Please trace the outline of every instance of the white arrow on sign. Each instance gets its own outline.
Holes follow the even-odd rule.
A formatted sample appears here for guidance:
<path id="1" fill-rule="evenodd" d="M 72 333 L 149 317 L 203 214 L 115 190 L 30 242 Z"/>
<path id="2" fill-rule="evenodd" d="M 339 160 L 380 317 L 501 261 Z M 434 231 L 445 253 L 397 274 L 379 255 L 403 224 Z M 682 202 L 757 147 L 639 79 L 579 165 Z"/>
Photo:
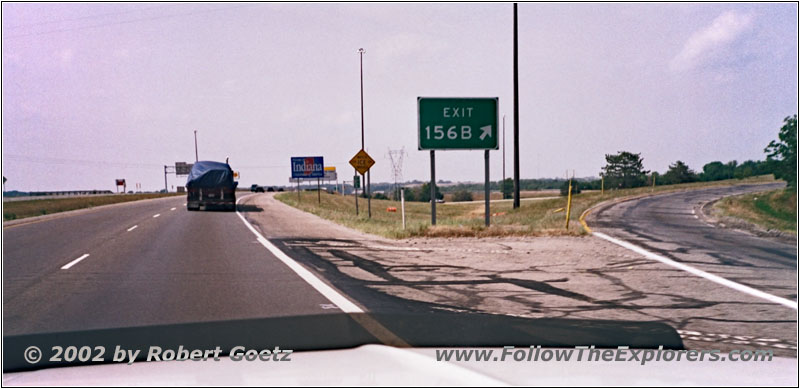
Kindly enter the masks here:
<path id="1" fill-rule="evenodd" d="M 479 128 L 483 131 L 480 136 L 480 140 L 482 140 L 487 136 L 491 137 L 491 130 L 492 126 L 490 125 L 488 126 L 486 126 Z"/>

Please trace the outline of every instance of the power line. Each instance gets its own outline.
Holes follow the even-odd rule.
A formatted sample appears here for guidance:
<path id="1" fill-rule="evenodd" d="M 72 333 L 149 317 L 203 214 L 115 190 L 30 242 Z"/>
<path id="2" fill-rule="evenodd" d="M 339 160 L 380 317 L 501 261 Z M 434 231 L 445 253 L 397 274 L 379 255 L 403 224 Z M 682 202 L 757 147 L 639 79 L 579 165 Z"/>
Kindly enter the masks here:
<path id="1" fill-rule="evenodd" d="M 100 160 L 71 159 L 67 158 L 42 157 L 8 154 L 4 154 L 2 159 L 16 161 L 36 163 L 42 163 L 56 165 L 72 165 L 95 166 L 106 165 L 106 166 L 129 167 L 143 167 L 141 168 L 160 167 L 164 164 L 153 164 L 134 162 L 108 161 Z"/>
<path id="2" fill-rule="evenodd" d="M 3 40 L 16 38 L 36 36 L 45 35 L 63 32 L 77 31 L 82 30 L 102 27 L 126 24 L 163 19 L 178 17 L 192 16 L 200 14 L 249 7 L 255 6 L 249 4 L 239 6 L 219 8 L 208 10 L 199 11 L 166 15 L 149 17 L 116 22 L 104 23 L 93 25 L 70 28 L 46 31 L 43 32 L 5 36 L 2 38 Z"/>
<path id="3" fill-rule="evenodd" d="M 152 7 L 140 8 L 132 10 L 122 11 L 88 15 L 79 17 L 62 19 L 45 21 L 33 23 L 22 24 L 14 26 L 6 26 L 7 29 L 15 29 L 53 24 L 64 23 L 83 20 L 101 18 L 111 16 L 133 13 L 168 7 L 168 5 L 161 5 Z"/>
<path id="4" fill-rule="evenodd" d="M 387 154 L 389 158 L 391 163 L 392 173 L 394 184 L 393 194 L 395 199 L 399 198 L 398 192 L 399 188 L 397 183 L 402 182 L 403 178 L 402 169 L 404 156 L 407 154 L 404 149 L 404 147 L 398 150 L 393 150 L 389 149 Z"/>

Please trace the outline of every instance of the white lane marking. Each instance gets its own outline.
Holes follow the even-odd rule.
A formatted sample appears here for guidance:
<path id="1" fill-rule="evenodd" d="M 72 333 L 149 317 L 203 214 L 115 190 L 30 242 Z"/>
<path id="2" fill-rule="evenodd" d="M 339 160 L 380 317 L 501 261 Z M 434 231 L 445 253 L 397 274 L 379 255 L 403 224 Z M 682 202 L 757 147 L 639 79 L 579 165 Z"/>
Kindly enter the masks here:
<path id="1" fill-rule="evenodd" d="M 772 295 L 762 291 L 729 280 L 724 278 L 669 259 L 665 257 L 652 253 L 642 248 L 622 240 L 614 238 L 599 232 L 593 232 L 594 235 L 613 243 L 643 255 L 648 258 L 661 262 L 665 264 L 685 271 L 708 280 L 741 292 L 775 303 L 797 310 L 798 308 L 798 303 L 788 299 Z"/>
<path id="2" fill-rule="evenodd" d="M 90 255 L 87 253 L 72 261 L 65 265 L 61 267 L 62 270 L 66 270 L 70 268 Z"/>
<path id="3" fill-rule="evenodd" d="M 260 234 L 244 217 L 237 209 L 237 214 L 252 233 L 256 235 L 257 241 L 270 251 L 271 253 L 285 264 L 320 293 L 346 313 L 363 313 L 364 311 L 344 296 L 340 294 L 298 263 L 275 246 Z M 247 197 L 245 197 L 237 199 L 237 205 L 241 200 Z"/>
<path id="4" fill-rule="evenodd" d="M 695 209 L 692 209 L 692 213 L 694 216 L 695 212 Z"/>
<path id="5" fill-rule="evenodd" d="M 183 203 L 183 206 L 186 206 L 187 204 L 188 203 Z"/>
<path id="6" fill-rule="evenodd" d="M 696 215 L 693 215 L 694 218 L 699 219 L 698 215 L 694 214 Z"/>
<path id="7" fill-rule="evenodd" d="M 173 207 L 169 210 L 172 211 L 176 210 L 176 207 Z"/>
<path id="8" fill-rule="evenodd" d="M 160 216 L 160 214 L 157 214 L 153 215 L 153 218 L 156 218 Z"/>
<path id="9" fill-rule="evenodd" d="M 137 228 L 138 226 L 139 225 L 135 225 L 127 229 L 128 233 L 129 232 Z"/>

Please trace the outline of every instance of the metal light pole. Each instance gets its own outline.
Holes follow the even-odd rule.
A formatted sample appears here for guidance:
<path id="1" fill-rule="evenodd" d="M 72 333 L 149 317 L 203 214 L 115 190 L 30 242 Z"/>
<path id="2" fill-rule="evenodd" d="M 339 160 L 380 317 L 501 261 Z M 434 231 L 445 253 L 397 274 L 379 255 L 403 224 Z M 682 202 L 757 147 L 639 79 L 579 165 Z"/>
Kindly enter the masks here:
<path id="1" fill-rule="evenodd" d="M 364 138 L 364 109 L 363 86 L 363 55 L 366 51 L 362 48 L 359 48 L 360 60 L 360 82 L 361 104 L 361 149 L 364 150 L 365 149 Z M 370 171 L 368 170 L 366 174 L 366 193 L 368 201 L 368 218 L 371 218 L 371 203 L 370 180 Z"/>
<path id="2" fill-rule="evenodd" d="M 198 131 L 194 130 L 194 138 L 195 146 L 196 162 L 200 161 L 199 160 L 198 158 L 197 143 L 197 132 Z"/>
<path id="3" fill-rule="evenodd" d="M 518 38 L 517 3 L 513 4 L 513 27 L 514 31 L 513 38 L 513 43 L 514 47 L 513 52 L 514 61 L 513 68 L 514 109 L 514 193 L 513 208 L 520 208 L 520 187 L 519 156 L 519 101 L 518 78 Z"/>

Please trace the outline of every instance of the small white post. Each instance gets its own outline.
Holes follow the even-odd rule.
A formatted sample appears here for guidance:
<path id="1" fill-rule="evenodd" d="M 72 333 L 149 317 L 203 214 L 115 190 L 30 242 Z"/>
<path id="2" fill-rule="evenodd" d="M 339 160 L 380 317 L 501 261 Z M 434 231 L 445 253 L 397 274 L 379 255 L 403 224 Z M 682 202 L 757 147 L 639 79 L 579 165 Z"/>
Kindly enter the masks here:
<path id="1" fill-rule="evenodd" d="M 404 230 L 406 227 L 405 219 L 404 200 L 404 188 L 401 188 L 400 192 L 401 194 L 401 204 L 402 224 Z"/>

